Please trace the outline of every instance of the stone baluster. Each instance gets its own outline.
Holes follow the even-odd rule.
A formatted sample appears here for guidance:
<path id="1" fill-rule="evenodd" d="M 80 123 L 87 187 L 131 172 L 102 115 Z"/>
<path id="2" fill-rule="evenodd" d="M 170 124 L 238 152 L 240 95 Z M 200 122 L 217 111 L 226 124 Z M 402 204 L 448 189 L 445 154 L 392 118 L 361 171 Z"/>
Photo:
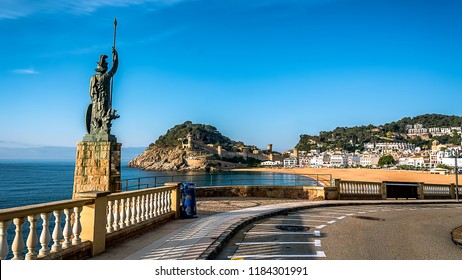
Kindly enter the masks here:
<path id="1" fill-rule="evenodd" d="M 57 252 L 61 250 L 62 249 L 61 242 L 63 235 L 61 227 L 61 219 L 63 211 L 64 210 L 55 210 L 53 212 L 55 219 L 55 223 L 52 238 L 53 236 L 53 242 L 54 242 L 52 246 L 51 252 Z"/>
<path id="2" fill-rule="evenodd" d="M 168 191 L 164 191 L 163 193 L 164 199 L 164 214 L 167 213 L 168 213 Z"/>
<path id="3" fill-rule="evenodd" d="M 132 214 L 130 222 L 131 226 L 132 225 L 136 224 L 137 210 L 137 208 L 136 204 L 137 206 L 136 196 L 132 197 Z"/>
<path id="4" fill-rule="evenodd" d="M 160 212 L 161 214 L 165 214 L 165 191 L 164 191 L 160 193 Z"/>
<path id="5" fill-rule="evenodd" d="M 22 218 L 14 218 L 13 222 L 16 228 L 15 231 L 15 237 L 13 241 L 12 248 L 13 256 L 14 254 L 13 260 L 21 260 L 22 258 L 21 254 L 24 247 L 24 242 L 22 234 L 22 229 L 23 225 L 26 220 L 25 216 Z"/>
<path id="6" fill-rule="evenodd" d="M 40 236 L 40 240 L 41 248 L 38 256 L 41 257 L 48 256 L 50 253 L 49 243 L 51 238 L 50 234 L 49 225 L 49 220 L 51 216 L 51 212 L 49 213 L 41 213 L 40 216 L 42 220 L 42 231 Z"/>
<path id="7" fill-rule="evenodd" d="M 107 227 L 106 232 L 108 233 L 112 233 L 114 231 L 113 226 L 113 206 L 114 202 L 112 201 L 108 201 L 107 219 L 106 226 Z"/>
<path id="8" fill-rule="evenodd" d="M 125 227 L 129 227 L 131 223 L 131 214 L 132 214 L 131 212 L 132 208 L 130 204 L 131 199 L 130 198 L 126 198 L 126 212 Z"/>
<path id="9" fill-rule="evenodd" d="M 140 221 L 144 221 L 145 215 L 145 196 L 143 195 L 141 195 L 140 202 L 140 209 L 141 207 L 140 216 Z"/>
<path id="10" fill-rule="evenodd" d="M 26 260 L 33 260 L 37 258 L 36 248 L 38 244 L 37 227 L 37 222 L 39 215 L 29 215 L 27 218 L 30 224 L 29 228 L 29 232 L 27 240 L 26 245 L 28 249 L 28 252 L 25 257 Z"/>
<path id="11" fill-rule="evenodd" d="M 9 249 L 8 247 L 7 238 L 7 232 L 9 225 L 10 227 L 11 221 L 9 220 L 7 221 L 0 221 L 0 260 L 5 260 L 7 257 Z"/>
<path id="12" fill-rule="evenodd" d="M 119 228 L 121 229 L 125 228 L 125 213 L 126 215 L 125 208 L 125 199 L 121 199 L 120 202 L 120 217 Z"/>
<path id="13" fill-rule="evenodd" d="M 172 210 L 172 195 L 173 191 L 171 190 L 169 191 L 168 192 L 166 199 L 167 198 L 167 209 L 168 211 L 166 212 L 170 213 Z"/>
<path id="14" fill-rule="evenodd" d="M 154 193 L 153 196 L 153 215 L 154 217 L 158 216 L 158 201 L 157 203 L 158 197 L 157 193 Z"/>
<path id="15" fill-rule="evenodd" d="M 152 193 L 150 194 L 149 195 L 149 219 L 155 218 L 154 217 L 154 209 L 155 211 L 154 204 L 154 194 Z"/>
<path id="16" fill-rule="evenodd" d="M 119 222 L 120 218 L 119 213 L 119 202 L 120 201 L 116 200 L 114 202 L 114 208 L 112 212 L 114 216 L 113 228 L 115 232 L 116 231 L 119 230 Z"/>
<path id="17" fill-rule="evenodd" d="M 80 236 L 82 229 L 80 215 L 82 211 L 83 207 L 74 207 L 74 223 L 72 231 L 74 236 L 72 240 L 72 245 L 76 245 L 81 243 L 81 239 Z"/>
<path id="18" fill-rule="evenodd" d="M 73 211 L 73 209 L 64 209 L 65 216 L 66 216 L 65 220 L 65 224 L 63 232 L 64 240 L 62 247 L 64 249 L 68 248 L 72 246 L 71 237 L 72 237 L 72 233 L 71 218 Z"/>
<path id="19" fill-rule="evenodd" d="M 150 208 L 150 194 L 146 194 L 145 197 L 145 220 L 148 220 L 149 218 L 149 214 L 151 209 Z"/>
<path id="20" fill-rule="evenodd" d="M 141 198 L 142 197 L 138 196 L 136 198 L 136 223 L 140 223 L 141 221 Z"/>
<path id="21" fill-rule="evenodd" d="M 155 212 L 157 212 L 157 216 L 161 215 L 161 192 L 159 192 L 155 195 L 157 196 L 156 199 L 157 206 L 156 207 L 157 211 Z"/>

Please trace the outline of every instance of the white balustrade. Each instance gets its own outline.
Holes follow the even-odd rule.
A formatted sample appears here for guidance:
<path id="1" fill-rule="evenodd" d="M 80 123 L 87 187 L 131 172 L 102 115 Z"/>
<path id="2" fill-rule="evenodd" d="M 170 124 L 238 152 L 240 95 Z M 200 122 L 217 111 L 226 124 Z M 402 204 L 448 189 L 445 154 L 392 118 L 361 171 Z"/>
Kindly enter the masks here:
<path id="1" fill-rule="evenodd" d="M 13 260 L 21 260 L 22 258 L 21 254 L 24 247 L 24 241 L 22 235 L 22 228 L 26 219 L 25 217 L 23 218 L 14 218 L 13 222 L 16 228 L 15 231 L 15 237 L 13 241 L 12 248 L 13 256 L 14 254 Z"/>
<path id="2" fill-rule="evenodd" d="M 4 260 L 7 258 L 8 252 L 7 233 L 8 228 L 12 222 L 9 220 L 6 221 L 0 221 L 0 260 Z"/>
<path id="3" fill-rule="evenodd" d="M 50 252 L 49 243 L 51 239 L 51 237 L 49 229 L 49 220 L 51 216 L 51 212 L 49 213 L 44 213 L 40 214 L 40 216 L 42 220 L 42 231 L 40 236 L 40 240 L 41 248 L 39 252 L 39 257 L 49 256 Z"/>
<path id="4" fill-rule="evenodd" d="M 150 211 L 149 212 L 148 219 L 150 219 L 154 218 L 154 195 L 155 194 L 151 193 L 149 195 L 149 207 Z"/>
<path id="5" fill-rule="evenodd" d="M 64 209 L 64 213 L 66 217 L 65 220 L 65 224 L 63 232 L 63 236 L 64 240 L 62 244 L 62 248 L 65 249 L 66 249 L 72 246 L 72 242 L 71 241 L 72 235 L 71 218 L 73 211 L 73 209 L 66 209 L 68 208 Z"/>
<path id="6" fill-rule="evenodd" d="M 53 243 L 52 247 L 51 252 L 58 252 L 62 249 L 61 242 L 63 235 L 61 227 L 61 219 L 63 211 L 64 210 L 56 210 L 52 212 L 55 218 L 55 223 L 52 238 L 53 236 Z"/>
<path id="7" fill-rule="evenodd" d="M 107 233 L 112 233 L 114 231 L 113 228 L 113 208 L 114 202 L 112 201 L 108 201 L 107 216 L 106 226 L 107 228 Z"/>
<path id="8" fill-rule="evenodd" d="M 357 182 L 341 181 L 340 184 L 340 192 L 344 194 L 373 195 L 377 195 L 381 193 L 381 183 Z"/>
<path id="9" fill-rule="evenodd" d="M 125 208 L 125 199 L 121 199 L 120 202 L 120 212 L 119 217 L 120 215 L 119 228 L 121 229 L 125 228 L 125 213 L 126 215 Z"/>
<path id="10" fill-rule="evenodd" d="M 25 257 L 26 260 L 32 260 L 37 258 L 36 248 L 38 244 L 37 227 L 37 223 L 39 216 L 40 215 L 29 215 L 27 218 L 30 224 L 29 228 L 29 232 L 27 240 L 26 245 L 28 249 L 28 252 Z"/>
<path id="11" fill-rule="evenodd" d="M 135 196 L 133 197 L 132 198 L 132 216 L 130 220 L 130 225 L 132 225 L 136 224 L 137 220 L 136 222 L 137 212 L 138 214 L 137 209 L 137 201 Z"/>
<path id="12" fill-rule="evenodd" d="M 140 220 L 143 221 L 145 220 L 145 215 L 146 211 L 145 206 L 145 195 L 141 195 L 141 207 Z"/>
<path id="13" fill-rule="evenodd" d="M 82 229 L 80 215 L 82 211 L 83 207 L 74 207 L 74 225 L 72 230 L 73 232 L 74 237 L 72 240 L 72 245 L 77 245 L 81 243 L 80 232 L 81 234 Z"/>
<path id="14" fill-rule="evenodd" d="M 119 204 L 118 200 L 115 200 L 114 203 L 114 205 L 112 213 L 114 217 L 113 222 L 113 230 L 115 231 L 119 230 Z"/>
<path id="15" fill-rule="evenodd" d="M 153 210 L 154 217 L 157 217 L 159 215 L 158 200 L 158 193 L 154 193 L 153 195 L 154 211 Z"/>
<path id="16" fill-rule="evenodd" d="M 130 204 L 131 200 L 132 199 L 128 198 L 126 200 L 126 214 L 125 223 L 125 227 L 129 227 L 131 224 L 131 219 L 132 211 L 131 213 L 132 208 Z"/>
<path id="17" fill-rule="evenodd" d="M 136 223 L 140 223 L 141 221 L 141 196 L 137 196 L 136 199 L 136 214 L 137 212 L 136 217 Z"/>

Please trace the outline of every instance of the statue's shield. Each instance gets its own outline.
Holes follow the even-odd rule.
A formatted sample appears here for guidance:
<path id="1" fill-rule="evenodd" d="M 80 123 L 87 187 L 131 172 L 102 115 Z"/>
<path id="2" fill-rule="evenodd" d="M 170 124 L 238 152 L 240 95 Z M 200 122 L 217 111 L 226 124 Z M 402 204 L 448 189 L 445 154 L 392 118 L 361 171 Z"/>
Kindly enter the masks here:
<path id="1" fill-rule="evenodd" d="M 85 118 L 85 122 L 87 133 L 90 134 L 91 119 L 92 115 L 92 104 L 89 104 L 86 111 Z"/>

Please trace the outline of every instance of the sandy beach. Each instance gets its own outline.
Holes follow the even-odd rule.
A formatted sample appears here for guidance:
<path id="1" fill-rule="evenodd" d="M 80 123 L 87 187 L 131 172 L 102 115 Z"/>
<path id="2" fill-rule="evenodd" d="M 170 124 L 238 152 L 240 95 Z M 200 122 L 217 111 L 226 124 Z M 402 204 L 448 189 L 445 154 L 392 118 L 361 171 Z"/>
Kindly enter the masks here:
<path id="1" fill-rule="evenodd" d="M 427 171 L 417 171 L 395 170 L 371 169 L 351 169 L 329 168 L 292 168 L 288 169 L 282 168 L 251 168 L 247 169 L 238 169 L 242 171 L 270 172 L 287 173 L 303 175 L 306 174 L 331 174 L 333 178 L 337 179 L 357 181 L 364 181 L 377 182 L 388 181 L 411 182 L 421 182 L 433 184 L 448 184 L 455 183 L 455 174 L 450 174 L 446 175 L 440 174 L 431 174 Z M 458 179 L 462 180 L 462 177 Z"/>

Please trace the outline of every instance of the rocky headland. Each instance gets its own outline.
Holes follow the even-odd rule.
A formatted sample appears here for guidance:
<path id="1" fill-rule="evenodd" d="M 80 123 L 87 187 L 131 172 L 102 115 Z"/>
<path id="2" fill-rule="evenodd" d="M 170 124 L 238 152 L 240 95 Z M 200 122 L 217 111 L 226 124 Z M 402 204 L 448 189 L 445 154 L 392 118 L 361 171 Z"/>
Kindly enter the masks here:
<path id="1" fill-rule="evenodd" d="M 240 141 L 234 141 L 223 135 L 213 126 L 202 124 L 197 124 L 187 121 L 168 130 L 166 134 L 162 135 L 143 152 L 128 163 L 128 166 L 148 170 L 171 171 L 182 171 L 189 170 L 208 171 L 256 166 L 263 161 L 279 155 L 269 150 L 261 150 L 254 146 L 248 146 Z"/>

